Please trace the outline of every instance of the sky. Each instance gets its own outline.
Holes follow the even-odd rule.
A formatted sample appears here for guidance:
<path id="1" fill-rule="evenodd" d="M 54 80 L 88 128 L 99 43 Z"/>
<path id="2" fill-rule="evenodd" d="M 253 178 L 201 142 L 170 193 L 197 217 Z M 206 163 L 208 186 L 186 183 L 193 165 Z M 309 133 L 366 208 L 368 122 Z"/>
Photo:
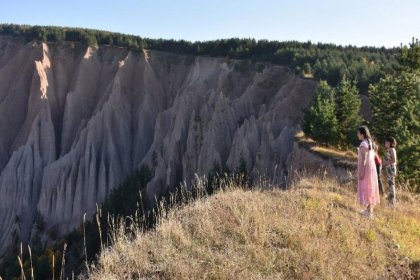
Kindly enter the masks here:
<path id="1" fill-rule="evenodd" d="M 420 0 L 259 0 L 148 0 L 122 0 L 118 1 L 102 0 L 66 0 L 40 0 L 34 1 L 22 0 L 0 0 L 0 23 L 7 23 L 77 27 L 90 28 L 131 34 L 149 38 L 182 39 L 193 41 L 202 41 L 236 37 L 287 41 L 294 40 L 303 42 L 310 41 L 314 43 L 331 43 L 342 45 L 392 47 L 411 42 L 412 37 L 420 38 Z"/>

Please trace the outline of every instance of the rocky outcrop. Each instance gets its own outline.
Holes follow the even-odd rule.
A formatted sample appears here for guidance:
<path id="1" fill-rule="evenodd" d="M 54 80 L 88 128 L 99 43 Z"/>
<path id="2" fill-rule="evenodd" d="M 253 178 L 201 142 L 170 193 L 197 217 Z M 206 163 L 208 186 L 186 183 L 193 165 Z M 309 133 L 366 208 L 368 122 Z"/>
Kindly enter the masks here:
<path id="1" fill-rule="evenodd" d="M 93 215 L 96 203 L 101 202 L 127 175 L 144 164 L 154 167 L 154 176 L 147 186 L 147 193 L 151 200 L 184 180 L 188 182 L 196 174 L 205 175 L 216 165 L 234 170 L 243 160 L 251 172 L 273 176 L 277 181 L 281 180 L 288 156 L 293 146 L 293 137 L 302 116 L 301 109 L 309 104 L 316 86 L 316 82 L 301 79 L 284 67 L 219 58 L 187 56 L 153 51 L 137 53 L 121 48 L 101 46 L 98 50 L 71 44 L 43 44 L 35 42 L 26 43 L 20 40 L 0 36 L 0 256 L 17 240 L 29 241 L 37 216 L 42 217 L 47 230 L 55 227 L 60 235 L 79 225 L 84 214 Z"/>

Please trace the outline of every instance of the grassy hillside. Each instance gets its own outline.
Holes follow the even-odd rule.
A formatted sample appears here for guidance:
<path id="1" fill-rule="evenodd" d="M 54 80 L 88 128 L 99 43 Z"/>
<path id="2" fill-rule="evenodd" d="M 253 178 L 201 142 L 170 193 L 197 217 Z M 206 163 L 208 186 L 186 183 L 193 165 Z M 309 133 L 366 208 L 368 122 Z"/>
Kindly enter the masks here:
<path id="1" fill-rule="evenodd" d="M 294 184 L 290 191 L 280 191 L 262 187 L 258 189 L 245 190 L 232 184 L 225 189 L 210 197 L 206 197 L 169 211 L 160 221 L 154 231 L 143 233 L 138 229 L 119 229 L 115 231 L 114 245 L 101 253 L 98 263 L 90 268 L 88 279 L 138 279 L 144 277 L 150 279 L 360 279 L 414 279 L 419 276 L 420 250 L 420 198 L 409 193 L 399 192 L 399 205 L 394 209 L 384 203 L 376 209 L 376 217 L 372 221 L 358 214 L 360 208 L 355 199 L 354 186 L 341 186 L 334 181 L 305 178 Z"/>

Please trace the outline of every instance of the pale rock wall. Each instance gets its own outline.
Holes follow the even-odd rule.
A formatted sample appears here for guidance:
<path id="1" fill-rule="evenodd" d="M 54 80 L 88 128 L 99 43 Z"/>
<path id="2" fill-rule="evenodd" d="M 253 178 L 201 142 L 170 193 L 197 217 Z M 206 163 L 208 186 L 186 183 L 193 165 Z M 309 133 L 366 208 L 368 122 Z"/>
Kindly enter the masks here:
<path id="1" fill-rule="evenodd" d="M 263 66 L 244 61 L 236 61 L 223 58 L 198 57 L 153 51 L 138 53 L 130 52 L 122 48 L 102 46 L 96 49 L 66 44 L 42 44 L 34 42 L 26 43 L 20 40 L 0 36 L 0 256 L 4 254 L 14 240 L 29 241 L 37 215 L 41 215 L 47 229 L 56 228 L 61 236 L 80 224 L 84 213 L 91 217 L 97 205 L 135 169 L 145 164 L 155 167 L 155 175 L 146 188 L 150 200 L 165 193 L 182 181 L 190 181 L 195 175 L 206 175 L 216 164 L 233 170 L 239 166 L 241 159 L 245 161 L 250 172 L 271 176 L 282 183 L 287 158 L 293 147 L 293 138 L 302 116 L 302 109 L 308 105 L 316 87 L 315 82 L 298 78 L 286 67 L 267 65 Z"/>

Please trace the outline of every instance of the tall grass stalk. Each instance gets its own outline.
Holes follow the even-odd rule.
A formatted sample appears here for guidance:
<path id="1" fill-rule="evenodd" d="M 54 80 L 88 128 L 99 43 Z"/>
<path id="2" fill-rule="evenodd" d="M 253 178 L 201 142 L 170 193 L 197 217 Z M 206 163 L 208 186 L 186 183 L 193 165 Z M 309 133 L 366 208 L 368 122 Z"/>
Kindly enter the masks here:
<path id="1" fill-rule="evenodd" d="M 83 218 L 83 240 L 84 246 L 85 262 L 85 266 L 88 274 L 89 274 L 89 270 L 88 257 L 87 253 L 86 236 L 86 225 L 85 227 L 86 221 L 86 213 L 84 213 Z"/>
<path id="2" fill-rule="evenodd" d="M 32 254 L 31 247 L 28 245 L 29 256 L 30 262 L 31 278 L 31 280 L 34 280 L 34 272 L 32 258 Z"/>
<path id="3" fill-rule="evenodd" d="M 55 255 L 53 251 L 52 260 L 52 280 L 55 280 Z"/>
<path id="4" fill-rule="evenodd" d="M 63 248 L 62 261 L 61 269 L 60 274 L 60 280 L 64 280 L 65 274 L 65 257 L 67 245 L 67 243 L 65 243 Z"/>

